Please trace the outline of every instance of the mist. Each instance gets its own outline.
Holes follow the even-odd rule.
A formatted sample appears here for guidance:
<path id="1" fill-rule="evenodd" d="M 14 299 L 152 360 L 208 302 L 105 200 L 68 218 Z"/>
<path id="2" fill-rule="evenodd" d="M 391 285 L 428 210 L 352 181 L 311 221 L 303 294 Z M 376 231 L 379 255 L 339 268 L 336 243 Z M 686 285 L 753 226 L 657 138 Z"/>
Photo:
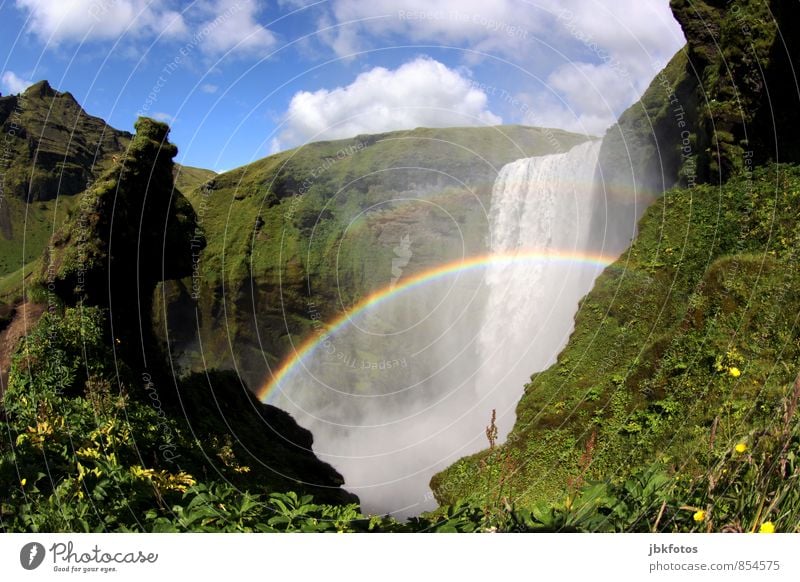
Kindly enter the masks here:
<path id="1" fill-rule="evenodd" d="M 621 252 L 620 243 L 611 249 L 591 233 L 599 211 L 607 212 L 605 193 L 595 176 L 601 141 L 593 139 L 560 154 L 517 160 L 501 168 L 494 185 L 486 227 L 486 251 L 497 258 L 403 287 L 404 278 L 413 276 L 415 264 L 414 236 L 399 238 L 391 270 L 395 291 L 363 311 L 354 311 L 347 322 L 328 336 L 284 377 L 274 403 L 292 414 L 298 423 L 314 433 L 314 452 L 344 475 L 346 488 L 359 496 L 364 511 L 405 517 L 435 508 L 436 504 L 428 485 L 432 476 L 461 457 L 488 447 L 486 429 L 496 409 L 499 442 L 503 442 L 515 423 L 514 409 L 531 374 L 551 365 L 570 335 L 579 300 L 588 292 L 604 264 L 596 255 Z M 452 263 L 453 256 L 442 256 L 440 264 Z M 461 234 L 455 230 L 445 236 L 456 238 Z"/>

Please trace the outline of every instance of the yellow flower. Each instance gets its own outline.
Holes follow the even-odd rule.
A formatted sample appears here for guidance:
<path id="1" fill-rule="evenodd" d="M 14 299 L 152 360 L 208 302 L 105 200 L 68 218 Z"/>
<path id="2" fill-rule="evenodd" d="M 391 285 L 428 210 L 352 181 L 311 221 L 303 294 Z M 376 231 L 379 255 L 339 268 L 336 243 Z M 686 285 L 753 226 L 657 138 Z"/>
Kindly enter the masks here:
<path id="1" fill-rule="evenodd" d="M 770 521 L 769 521 L 762 523 L 759 529 L 759 533 L 775 533 L 775 528 L 774 524 Z"/>
<path id="2" fill-rule="evenodd" d="M 735 378 L 739 377 L 741 375 L 741 371 L 736 367 L 730 367 L 728 371 L 731 376 Z"/>
<path id="3" fill-rule="evenodd" d="M 693 518 L 695 522 L 700 523 L 704 521 L 705 521 L 706 516 L 706 512 L 703 510 L 698 510 L 693 514 Z"/>
<path id="4" fill-rule="evenodd" d="M 26 485 L 27 481 L 27 479 L 26 478 L 22 478 L 20 482 L 23 487 Z"/>
<path id="5" fill-rule="evenodd" d="M 746 443 L 742 442 L 739 442 L 735 447 L 735 452 L 741 454 L 742 454 L 747 451 L 748 448 Z"/>

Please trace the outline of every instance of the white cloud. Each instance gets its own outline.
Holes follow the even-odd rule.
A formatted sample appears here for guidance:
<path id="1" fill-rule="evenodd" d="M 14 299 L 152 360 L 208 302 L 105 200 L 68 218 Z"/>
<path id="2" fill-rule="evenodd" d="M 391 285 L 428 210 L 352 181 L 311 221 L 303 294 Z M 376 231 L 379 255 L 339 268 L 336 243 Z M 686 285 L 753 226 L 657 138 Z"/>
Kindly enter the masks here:
<path id="1" fill-rule="evenodd" d="M 176 120 L 172 115 L 162 112 L 156 112 L 151 116 L 156 120 L 171 124 Z"/>
<path id="2" fill-rule="evenodd" d="M 151 0 L 16 0 L 16 6 L 27 14 L 27 30 L 44 42 L 56 45 L 66 42 L 101 41 L 116 40 L 126 33 L 132 38 L 153 38 L 160 35 L 164 38 L 197 42 L 204 53 L 214 56 L 229 52 L 257 53 L 273 46 L 276 41 L 274 34 L 258 23 L 256 18 L 259 8 L 257 0 L 239 0 L 233 3 L 222 0 L 200 0 L 191 4 L 185 11 L 180 12 L 170 6 L 178 6 L 177 0 L 158 2 Z"/>
<path id="3" fill-rule="evenodd" d="M 32 83 L 31 81 L 23 79 L 14 73 L 13 71 L 7 70 L 2 74 L 2 84 L 8 93 L 15 94 L 24 92 Z"/>
<path id="4" fill-rule="evenodd" d="M 624 109 L 637 100 L 656 74 L 685 42 L 680 28 L 671 13 L 668 2 L 642 2 L 638 0 L 619 0 L 601 3 L 596 0 L 543 0 L 556 16 L 556 44 L 572 43 L 574 58 L 557 66 L 547 77 L 548 88 L 555 91 L 564 101 L 559 101 L 551 95 L 540 95 L 538 109 L 542 116 L 546 113 L 558 126 L 569 130 L 600 134 L 613 123 Z"/>
<path id="5" fill-rule="evenodd" d="M 468 50 L 461 54 L 468 63 L 476 60 L 476 51 L 500 56 L 547 80 L 548 88 L 533 96 L 532 107 L 546 124 L 600 134 L 619 114 L 639 97 L 656 73 L 684 43 L 683 35 L 670 10 L 668 1 L 616 0 L 539 0 L 532 4 L 519 0 L 440 0 L 434 3 L 429 0 L 369 0 L 332 0 L 330 7 L 319 19 L 319 25 L 340 25 L 320 38 L 339 56 L 398 42 L 460 46 Z M 554 117 L 552 121 L 540 115 L 546 111 Z"/>
<path id="6" fill-rule="evenodd" d="M 415 42 L 433 41 L 442 45 L 468 43 L 471 50 L 482 52 L 501 52 L 509 55 L 519 50 L 523 43 L 542 30 L 543 21 L 536 18 L 538 11 L 515 0 L 440 0 L 434 3 L 429 0 L 369 0 L 333 0 L 330 15 L 323 18 L 322 23 L 329 19 L 338 24 L 348 23 L 323 37 L 338 55 L 342 56 L 370 47 L 369 35 L 382 40 L 398 37 Z"/>
<path id="7" fill-rule="evenodd" d="M 240 0 L 232 5 L 224 0 L 217 0 L 212 7 L 212 12 L 207 20 L 198 25 L 198 31 L 208 30 L 212 31 L 203 37 L 203 50 L 209 54 L 218 55 L 232 51 L 247 53 L 260 53 L 272 47 L 276 42 L 275 35 L 257 22 L 256 17 L 259 9 L 257 3 L 253 0 Z"/>
<path id="8" fill-rule="evenodd" d="M 131 34 L 164 34 L 170 37 L 186 35 L 187 29 L 186 23 L 180 13 L 147 0 L 16 0 L 17 7 L 28 14 L 27 28 L 44 42 L 58 44 L 65 41 L 102 40 L 117 39 L 127 31 Z"/>
<path id="9" fill-rule="evenodd" d="M 425 126 L 430 127 L 494 125 L 502 123 L 502 119 L 489 110 L 487 95 L 458 72 L 437 61 L 427 58 L 418 58 L 393 70 L 377 67 L 361 74 L 349 85 L 332 89 L 321 89 L 313 92 L 303 91 L 294 94 L 284 119 L 285 125 L 277 140 L 272 143 L 272 151 L 312 140 L 345 138 L 364 133 L 374 133 Z"/>
<path id="10" fill-rule="evenodd" d="M 208 83 L 201 85 L 200 90 L 205 93 L 209 94 L 213 94 L 217 92 L 219 88 L 217 85 L 209 83 Z"/>

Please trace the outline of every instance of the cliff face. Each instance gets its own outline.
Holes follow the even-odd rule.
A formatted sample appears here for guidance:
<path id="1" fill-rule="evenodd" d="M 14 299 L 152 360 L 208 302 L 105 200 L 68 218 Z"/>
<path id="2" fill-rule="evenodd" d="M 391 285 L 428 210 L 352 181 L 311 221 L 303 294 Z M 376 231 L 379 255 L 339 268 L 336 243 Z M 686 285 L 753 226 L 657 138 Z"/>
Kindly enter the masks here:
<path id="1" fill-rule="evenodd" d="M 699 163 L 709 181 L 722 180 L 752 164 L 769 160 L 798 161 L 797 136 L 787 130 L 787 125 L 798 121 L 798 98 L 797 77 L 792 65 L 800 55 L 796 41 L 780 32 L 790 31 L 800 15 L 800 6 L 794 2 L 754 0 L 722 1 L 672 0 L 671 5 L 674 15 L 686 33 L 690 63 L 704 97 L 699 119 L 698 144 Z"/>
<path id="2" fill-rule="evenodd" d="M 169 129 L 165 124 L 143 118 L 136 123 L 137 132 L 124 156 L 81 196 L 77 210 L 52 238 L 43 258 L 41 278 L 68 305 L 79 302 L 109 310 L 109 338 L 116 342 L 130 363 L 140 359 L 144 362 L 157 343 L 150 332 L 151 299 L 156 283 L 162 280 L 185 276 L 191 272 L 190 240 L 196 227 L 194 211 L 181 193 L 173 188 L 173 159 L 178 149 L 167 140 Z"/>

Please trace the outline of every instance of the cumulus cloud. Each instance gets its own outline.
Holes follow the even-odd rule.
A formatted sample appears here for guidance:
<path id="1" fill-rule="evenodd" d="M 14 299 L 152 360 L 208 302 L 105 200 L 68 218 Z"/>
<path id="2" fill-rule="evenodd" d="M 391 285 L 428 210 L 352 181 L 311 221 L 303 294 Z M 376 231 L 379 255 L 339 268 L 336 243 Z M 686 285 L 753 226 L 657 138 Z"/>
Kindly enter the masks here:
<path id="1" fill-rule="evenodd" d="M 543 0 L 556 16 L 556 42 L 572 44 L 575 57 L 557 66 L 547 77 L 548 88 L 554 91 L 560 98 L 544 94 L 539 97 L 539 110 L 564 129 L 599 134 L 614 122 L 620 113 L 640 96 L 654 76 L 685 42 L 681 29 L 673 17 L 667 2 L 659 3 L 628 0 L 600 3 L 595 0 Z"/>
<path id="2" fill-rule="evenodd" d="M 461 46 L 468 49 L 462 56 L 469 62 L 479 53 L 498 55 L 546 79 L 548 88 L 535 96 L 532 105 L 543 119 L 546 111 L 554 121 L 548 124 L 598 133 L 613 122 L 621 111 L 636 100 L 656 73 L 684 43 L 682 32 L 672 16 L 668 2 L 643 2 L 639 0 L 540 0 L 534 4 L 513 0 L 441 0 L 433 4 L 427 0 L 405 0 L 401 3 L 391 0 L 332 0 L 330 7 L 320 18 L 320 23 L 339 26 L 321 37 L 337 55 L 344 56 L 400 40 L 414 42 Z"/>
<path id="3" fill-rule="evenodd" d="M 217 85 L 209 83 L 208 83 L 201 85 L 200 90 L 205 93 L 209 94 L 213 94 L 217 92 L 219 88 Z"/>
<path id="4" fill-rule="evenodd" d="M 22 93 L 33 83 L 20 77 L 12 71 L 8 70 L 3 73 L 2 78 L 2 85 L 8 93 L 15 94 Z"/>
<path id="5" fill-rule="evenodd" d="M 497 51 L 511 53 L 519 50 L 521 42 L 531 38 L 540 31 L 544 23 L 535 17 L 536 11 L 516 0 L 440 0 L 434 3 L 427 0 L 372 0 L 368 2 L 361 0 L 333 0 L 330 12 L 322 22 L 330 19 L 336 24 L 344 24 L 323 37 L 339 56 L 344 56 L 370 47 L 370 37 L 381 39 L 400 37 L 416 42 L 433 41 L 441 44 L 468 43 L 471 50 L 479 52 Z"/>
<path id="6" fill-rule="evenodd" d="M 224 0 L 202 1 L 194 3 L 182 12 L 177 11 L 178 1 L 156 2 L 149 0 L 16 0 L 16 6 L 27 14 L 27 29 L 43 42 L 56 45 L 67 42 L 101 41 L 116 40 L 126 33 L 131 38 L 161 38 L 188 40 L 199 39 L 200 48 L 204 53 L 215 56 L 230 52 L 255 53 L 269 48 L 276 43 L 275 35 L 257 22 L 258 5 L 255 0 L 239 0 L 233 4 Z"/>
<path id="7" fill-rule="evenodd" d="M 178 12 L 148 0 L 16 0 L 17 7 L 27 13 L 28 19 L 27 24 L 28 30 L 40 38 L 44 42 L 56 44 L 67 41 L 81 42 L 85 40 L 103 40 L 116 39 L 126 32 L 133 34 L 163 34 L 172 37 L 186 34 L 187 26 L 182 15 Z"/>
<path id="8" fill-rule="evenodd" d="M 433 59 L 417 58 L 393 70 L 377 67 L 361 74 L 349 85 L 332 89 L 321 89 L 312 92 L 302 91 L 295 94 L 284 117 L 284 129 L 272 146 L 273 151 L 311 141 L 349 137 L 363 133 L 374 133 L 425 126 L 430 127 L 492 125 L 502 124 L 502 119 L 489 110 L 487 95 L 460 73 Z"/>
<path id="9" fill-rule="evenodd" d="M 203 43 L 203 49 L 210 54 L 218 55 L 232 51 L 240 51 L 244 53 L 258 53 L 270 48 L 277 42 L 273 33 L 258 23 L 256 17 L 258 10 L 258 6 L 255 0 L 239 0 L 233 4 L 222 0 L 218 0 L 214 4 L 209 18 L 197 26 L 200 30 L 213 28 L 213 32 L 205 36 Z"/>

